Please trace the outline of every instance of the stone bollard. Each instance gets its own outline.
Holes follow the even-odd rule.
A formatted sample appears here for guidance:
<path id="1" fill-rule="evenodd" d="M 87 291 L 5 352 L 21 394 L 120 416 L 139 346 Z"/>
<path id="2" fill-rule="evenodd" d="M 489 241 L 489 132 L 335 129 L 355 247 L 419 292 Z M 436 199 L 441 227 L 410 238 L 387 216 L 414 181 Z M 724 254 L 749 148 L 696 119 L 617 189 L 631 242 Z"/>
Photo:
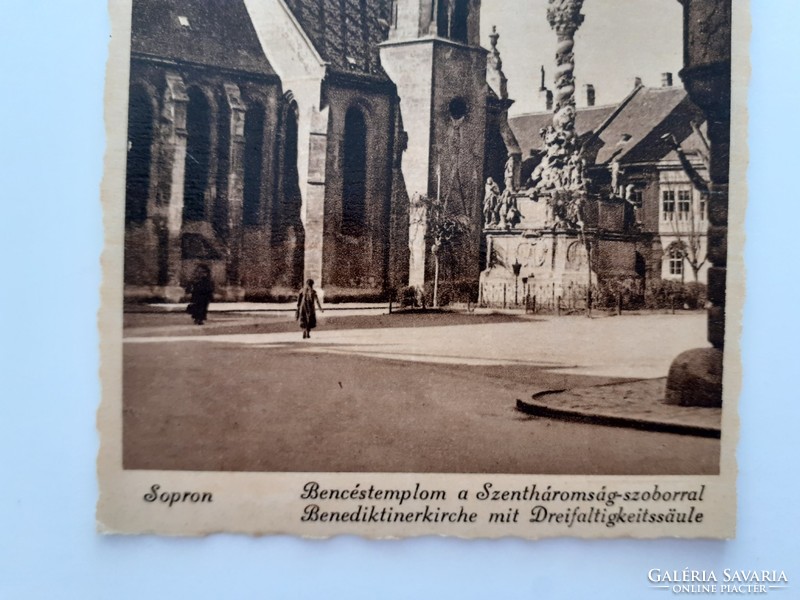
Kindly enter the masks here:
<path id="1" fill-rule="evenodd" d="M 720 384 L 722 378 L 723 362 L 723 354 L 721 350 L 714 348 L 702 348 L 686 351 L 676 357 L 672 364 L 668 375 L 666 393 L 664 401 L 667 404 L 686 406 L 720 407 L 722 403 L 722 388 Z"/>

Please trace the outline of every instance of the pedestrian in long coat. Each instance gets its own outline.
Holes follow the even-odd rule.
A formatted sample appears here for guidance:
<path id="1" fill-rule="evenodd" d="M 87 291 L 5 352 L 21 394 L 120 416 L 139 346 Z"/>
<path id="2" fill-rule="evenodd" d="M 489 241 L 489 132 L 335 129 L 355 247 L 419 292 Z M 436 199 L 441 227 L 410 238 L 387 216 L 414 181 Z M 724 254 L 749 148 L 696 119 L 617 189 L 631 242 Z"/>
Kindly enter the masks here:
<path id="1" fill-rule="evenodd" d="M 298 297 L 297 306 L 295 317 L 299 322 L 301 329 L 303 329 L 303 339 L 310 338 L 310 333 L 311 329 L 315 328 L 317 323 L 316 316 L 316 307 L 318 306 L 321 312 L 324 312 L 316 292 L 313 288 L 314 281 L 310 278 L 304 287 L 301 291 Z"/>
<path id="2" fill-rule="evenodd" d="M 194 279 L 187 288 L 187 291 L 190 295 L 190 303 L 186 310 L 190 314 L 197 325 L 202 325 L 207 318 L 208 309 L 209 305 L 213 298 L 214 286 L 211 276 L 210 269 L 204 265 L 200 265 L 196 268 Z"/>

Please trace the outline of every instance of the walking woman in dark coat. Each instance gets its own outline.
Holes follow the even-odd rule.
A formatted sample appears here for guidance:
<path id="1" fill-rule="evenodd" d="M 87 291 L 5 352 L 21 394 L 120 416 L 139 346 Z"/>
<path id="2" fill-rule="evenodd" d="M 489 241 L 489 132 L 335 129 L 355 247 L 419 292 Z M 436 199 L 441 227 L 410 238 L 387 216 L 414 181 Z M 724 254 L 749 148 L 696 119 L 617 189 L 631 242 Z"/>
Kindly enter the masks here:
<path id="1" fill-rule="evenodd" d="M 186 310 L 190 314 L 197 325 L 202 325 L 207 318 L 208 307 L 213 297 L 214 289 L 214 285 L 211 279 L 210 269 L 205 265 L 200 265 L 196 268 L 194 278 L 188 287 L 186 292 L 190 294 L 190 303 Z"/>
<path id="2" fill-rule="evenodd" d="M 313 289 L 314 281 L 310 278 L 306 283 L 306 285 L 300 293 L 298 299 L 295 317 L 299 322 L 300 326 L 303 330 L 303 339 L 310 338 L 310 330 L 316 327 L 316 306 L 318 306 L 321 312 L 324 312 L 321 305 L 316 291 Z"/>

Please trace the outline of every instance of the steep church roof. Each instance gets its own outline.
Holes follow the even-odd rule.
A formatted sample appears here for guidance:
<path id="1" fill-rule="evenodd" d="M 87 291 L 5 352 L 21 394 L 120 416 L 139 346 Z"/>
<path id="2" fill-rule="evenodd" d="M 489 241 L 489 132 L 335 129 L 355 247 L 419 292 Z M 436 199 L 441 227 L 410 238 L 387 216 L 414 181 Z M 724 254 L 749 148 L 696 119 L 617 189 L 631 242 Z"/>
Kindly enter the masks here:
<path id="1" fill-rule="evenodd" d="M 334 71 L 342 73 L 354 73 L 377 76 L 383 79 L 389 79 L 380 64 L 378 45 L 387 39 L 388 34 L 391 6 L 391 0 L 284 0 L 322 58 L 327 62 Z"/>
<path id="2" fill-rule="evenodd" d="M 267 75 L 275 74 L 262 49 L 243 0 L 133 0 L 131 49 L 133 53 L 158 58 Z"/>

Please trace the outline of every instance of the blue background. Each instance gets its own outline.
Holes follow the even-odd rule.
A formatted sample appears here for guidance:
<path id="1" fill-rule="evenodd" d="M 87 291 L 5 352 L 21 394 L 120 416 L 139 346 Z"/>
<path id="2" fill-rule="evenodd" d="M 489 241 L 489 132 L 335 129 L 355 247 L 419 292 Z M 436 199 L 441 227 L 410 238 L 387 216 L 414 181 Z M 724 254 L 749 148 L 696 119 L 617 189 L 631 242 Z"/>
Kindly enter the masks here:
<path id="1" fill-rule="evenodd" d="M 738 538 L 734 541 L 462 541 L 432 538 L 403 541 L 368 542 L 354 537 L 320 541 L 218 535 L 205 540 L 146 537 L 102 537 L 94 533 L 96 431 L 93 426 L 99 397 L 96 316 L 102 243 L 99 193 L 104 149 L 103 82 L 109 29 L 105 2 L 4 0 L 0 29 L 0 203 L 0 327 L 0 456 L 3 464 L 0 480 L 0 597 L 5 598 L 557 598 L 642 598 L 663 593 L 647 589 L 646 570 L 734 568 L 787 570 L 792 589 L 775 594 L 800 598 L 797 532 L 799 491 L 796 461 L 798 454 L 798 305 L 797 224 L 800 219 L 795 152 L 798 137 L 797 100 L 800 96 L 797 66 L 800 2 L 753 0 L 752 79 L 750 97 L 750 189 L 746 252 L 748 287 L 743 340 L 744 375 L 741 418 Z"/>

